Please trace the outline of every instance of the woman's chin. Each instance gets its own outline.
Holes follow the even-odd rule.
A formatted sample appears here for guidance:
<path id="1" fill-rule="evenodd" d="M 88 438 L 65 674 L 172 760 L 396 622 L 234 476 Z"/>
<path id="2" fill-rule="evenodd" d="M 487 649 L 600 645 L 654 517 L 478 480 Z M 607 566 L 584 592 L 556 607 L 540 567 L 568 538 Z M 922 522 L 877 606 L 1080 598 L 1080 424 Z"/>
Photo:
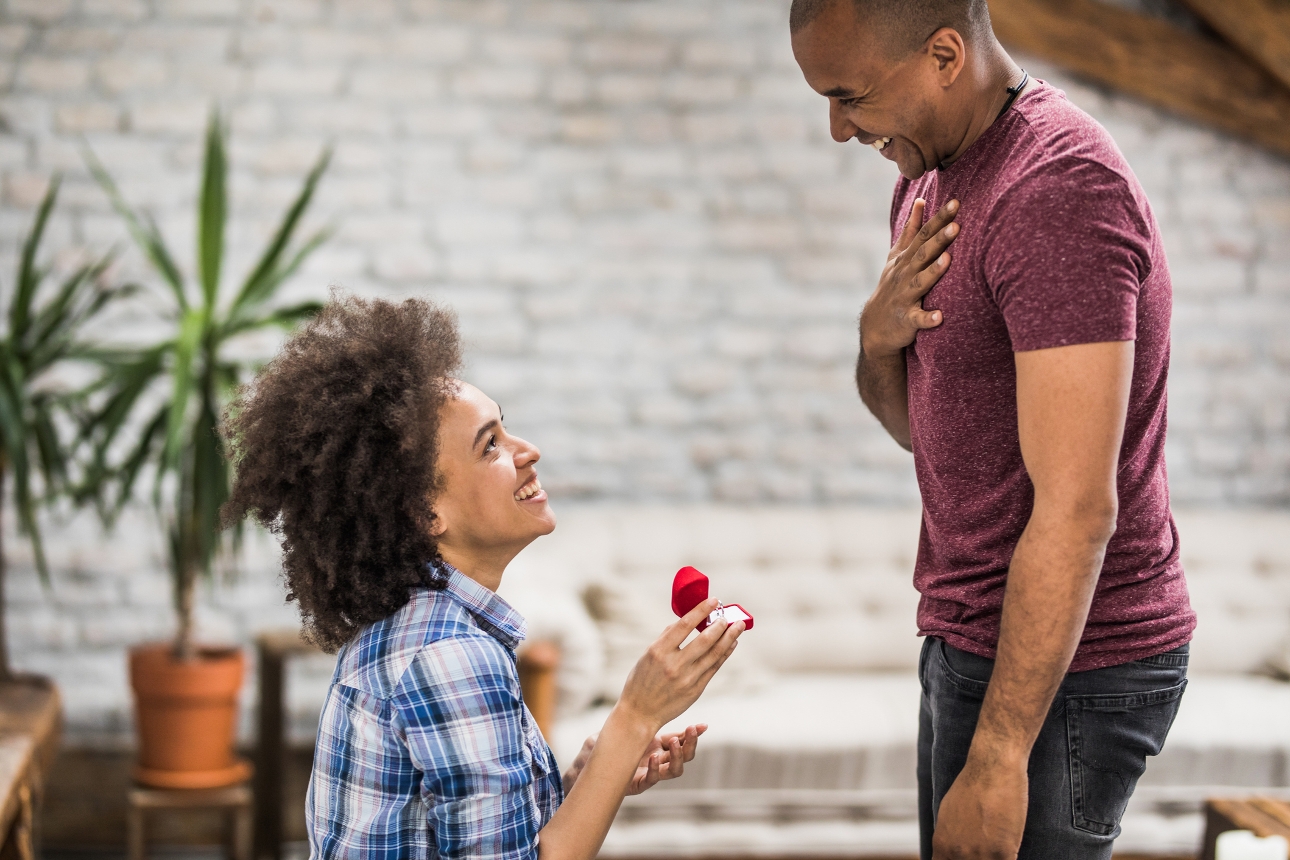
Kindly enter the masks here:
<path id="1" fill-rule="evenodd" d="M 554 512 L 550 506 L 546 490 L 541 490 L 536 494 L 516 504 L 530 517 L 537 521 L 534 525 L 538 526 L 537 536 L 549 534 L 556 528 L 556 518 Z"/>

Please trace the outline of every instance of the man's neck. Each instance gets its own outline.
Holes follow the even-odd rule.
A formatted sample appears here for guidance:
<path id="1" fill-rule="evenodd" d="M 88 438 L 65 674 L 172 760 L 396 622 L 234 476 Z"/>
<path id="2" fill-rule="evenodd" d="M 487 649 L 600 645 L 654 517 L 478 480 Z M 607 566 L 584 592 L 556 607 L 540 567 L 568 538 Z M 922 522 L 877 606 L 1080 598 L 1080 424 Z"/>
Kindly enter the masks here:
<path id="1" fill-rule="evenodd" d="M 941 166 L 947 166 L 958 160 L 997 119 L 1010 98 L 1009 88 L 1017 86 L 1023 78 L 1023 71 L 996 42 L 991 50 L 979 57 L 972 75 L 968 82 L 972 88 L 969 117 L 962 137 L 951 155 L 941 160 Z"/>

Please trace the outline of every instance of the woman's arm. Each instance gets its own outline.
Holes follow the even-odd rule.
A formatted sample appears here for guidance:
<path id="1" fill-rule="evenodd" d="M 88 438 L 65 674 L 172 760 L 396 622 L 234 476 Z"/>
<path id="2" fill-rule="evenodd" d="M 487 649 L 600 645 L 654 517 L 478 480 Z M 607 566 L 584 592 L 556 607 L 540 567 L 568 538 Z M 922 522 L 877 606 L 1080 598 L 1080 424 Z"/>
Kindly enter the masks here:
<path id="1" fill-rule="evenodd" d="M 565 801 L 540 834 L 539 851 L 540 860 L 594 860 L 645 753 L 664 724 L 679 716 L 696 700 L 735 647 L 744 624 L 728 626 L 723 620 L 711 625 L 684 648 L 680 646 L 702 619 L 716 609 L 718 602 L 710 598 L 668 628 L 638 662 L 627 679 L 622 695 L 602 728 L 590 757 Z"/>
<path id="2" fill-rule="evenodd" d="M 688 726 L 683 732 L 673 732 L 657 735 L 646 749 L 628 789 L 628 795 L 639 795 L 660 781 L 673 779 L 683 775 L 684 765 L 695 758 L 698 739 L 709 727 L 701 723 Z M 569 794 L 593 752 L 599 735 L 598 733 L 587 738 L 570 768 L 563 773 L 562 781 L 565 794 Z"/>

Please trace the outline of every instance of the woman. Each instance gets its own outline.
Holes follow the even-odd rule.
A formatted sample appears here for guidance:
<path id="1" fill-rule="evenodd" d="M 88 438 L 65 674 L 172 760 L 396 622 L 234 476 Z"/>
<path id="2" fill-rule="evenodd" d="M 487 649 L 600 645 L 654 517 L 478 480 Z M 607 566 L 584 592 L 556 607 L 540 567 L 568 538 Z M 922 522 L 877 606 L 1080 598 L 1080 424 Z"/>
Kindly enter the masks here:
<path id="1" fill-rule="evenodd" d="M 522 700 L 513 652 L 524 635 L 524 620 L 495 593 L 509 562 L 533 540 L 554 530 L 555 520 L 537 476 L 538 449 L 506 431 L 499 408 L 478 389 L 453 377 L 461 360 L 455 317 L 425 301 L 386 302 L 336 298 L 291 340 L 231 407 L 227 422 L 237 473 L 225 513 L 228 522 L 250 514 L 282 538 L 288 598 L 298 601 L 307 633 L 320 646 L 340 653 L 319 728 L 307 813 L 313 858 L 527 858 L 589 860 L 596 855 L 623 797 L 680 774 L 694 755 L 701 725 L 677 735 L 655 735 L 693 703 L 733 650 L 743 625 L 713 624 L 682 648 L 682 642 L 717 604 L 711 599 L 665 630 L 636 665 L 602 731 L 588 742 L 562 783 L 555 761 Z"/>

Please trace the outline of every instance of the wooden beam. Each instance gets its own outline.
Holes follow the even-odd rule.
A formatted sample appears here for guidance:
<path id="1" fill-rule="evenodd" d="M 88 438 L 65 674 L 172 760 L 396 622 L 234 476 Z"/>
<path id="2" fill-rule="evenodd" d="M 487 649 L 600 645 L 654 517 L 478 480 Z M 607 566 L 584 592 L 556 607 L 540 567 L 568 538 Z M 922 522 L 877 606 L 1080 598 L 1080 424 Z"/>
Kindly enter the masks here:
<path id="1" fill-rule="evenodd" d="M 1216 40 L 1183 31 L 1169 23 L 1090 0 L 988 0 L 995 33 L 1005 45 L 1046 59 L 1071 71 L 1181 115 L 1246 138 L 1284 155 L 1290 155 L 1290 90 L 1235 50 Z"/>
<path id="2" fill-rule="evenodd" d="M 1183 4 L 1192 10 L 1229 41 L 1284 84 L 1290 87 L 1290 5 L 1282 0 L 1182 0 Z"/>

